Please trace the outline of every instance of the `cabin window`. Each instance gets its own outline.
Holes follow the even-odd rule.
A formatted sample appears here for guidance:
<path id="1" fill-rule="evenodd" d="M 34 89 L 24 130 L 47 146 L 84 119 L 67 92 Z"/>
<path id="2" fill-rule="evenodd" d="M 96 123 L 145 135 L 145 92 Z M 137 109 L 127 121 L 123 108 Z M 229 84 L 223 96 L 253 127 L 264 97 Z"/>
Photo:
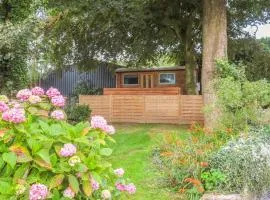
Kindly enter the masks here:
<path id="1" fill-rule="evenodd" d="M 176 80 L 175 79 L 175 73 L 160 73 L 160 77 L 159 82 L 161 84 L 175 84 Z"/>
<path id="2" fill-rule="evenodd" d="M 138 75 L 134 74 L 135 75 L 124 75 L 124 84 L 127 85 L 133 85 L 138 84 Z"/>

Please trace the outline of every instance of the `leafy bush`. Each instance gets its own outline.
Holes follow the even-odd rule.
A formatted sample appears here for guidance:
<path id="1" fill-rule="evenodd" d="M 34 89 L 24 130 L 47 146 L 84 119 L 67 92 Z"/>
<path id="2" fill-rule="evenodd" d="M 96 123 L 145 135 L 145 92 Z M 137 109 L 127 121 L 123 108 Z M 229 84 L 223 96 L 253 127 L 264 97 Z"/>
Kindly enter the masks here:
<path id="1" fill-rule="evenodd" d="M 79 102 L 78 101 L 79 95 L 102 95 L 103 91 L 103 89 L 101 88 L 96 88 L 89 86 L 87 82 L 85 81 L 78 83 L 75 88 L 74 88 L 72 93 L 71 96 L 70 102 L 71 104 Z"/>
<path id="2" fill-rule="evenodd" d="M 212 153 L 218 150 L 225 142 L 229 140 L 234 133 L 230 129 L 225 131 L 213 132 L 205 128 L 203 128 L 199 125 L 193 124 L 190 129 L 190 137 L 183 139 L 171 134 L 166 135 L 163 143 L 160 147 L 155 149 L 154 156 L 154 162 L 164 176 L 163 183 L 167 186 L 183 194 L 184 199 L 199 199 L 201 195 L 206 189 L 210 189 L 209 184 L 219 185 L 223 180 L 221 176 L 213 177 L 215 174 L 210 171 L 211 178 L 206 179 L 206 175 L 208 168 L 208 159 Z M 204 179 L 202 179 L 202 172 L 204 175 Z M 207 187 L 204 183 L 208 184 Z"/>
<path id="3" fill-rule="evenodd" d="M 218 99 L 217 102 L 218 109 L 220 110 L 221 116 L 220 125 L 223 127 L 230 127 L 239 131 L 246 130 L 250 124 L 260 124 L 266 119 L 263 119 L 264 114 L 264 110 L 270 106 L 270 84 L 267 80 L 262 80 L 251 82 L 247 80 L 245 75 L 244 68 L 224 61 L 218 61 L 218 77 L 215 81 L 215 86 Z"/>
<path id="4" fill-rule="evenodd" d="M 64 104 L 65 99 L 61 96 L 59 91 L 54 88 L 50 88 L 45 95 L 43 89 L 37 87 L 31 90 L 25 89 L 18 92 L 17 97 L 20 101 L 9 100 L 5 97 L 1 95 L 0 108 L 0 177 L 0 199 L 28 199 L 32 200 L 43 199 L 103 199 L 120 198 L 120 195 L 134 194 L 136 188 L 131 182 L 129 185 L 123 177 L 124 173 L 123 169 L 113 170 L 112 166 L 107 160 L 113 151 L 105 144 L 108 140 L 113 141 L 110 135 L 115 132 L 114 128 L 107 124 L 106 120 L 99 116 L 92 117 L 91 125 L 86 122 L 82 122 L 75 125 L 71 125 L 65 121 L 65 114 L 61 108 Z"/>
<path id="5" fill-rule="evenodd" d="M 210 165 L 212 168 L 217 169 L 224 173 L 226 177 L 226 184 L 222 184 L 219 188 L 225 191 L 236 192 L 242 192 L 245 190 L 247 190 L 258 195 L 270 190 L 270 181 L 269 177 L 270 173 L 270 128 L 263 128 L 258 131 L 254 131 L 247 136 L 247 138 L 243 137 L 236 140 L 232 140 L 211 157 L 210 161 Z"/>
<path id="6" fill-rule="evenodd" d="M 67 120 L 71 123 L 77 123 L 83 121 L 87 121 L 89 119 L 91 112 L 91 111 L 88 105 L 82 105 L 72 104 L 74 105 L 69 105 L 65 107 L 65 111 L 67 115 Z"/>

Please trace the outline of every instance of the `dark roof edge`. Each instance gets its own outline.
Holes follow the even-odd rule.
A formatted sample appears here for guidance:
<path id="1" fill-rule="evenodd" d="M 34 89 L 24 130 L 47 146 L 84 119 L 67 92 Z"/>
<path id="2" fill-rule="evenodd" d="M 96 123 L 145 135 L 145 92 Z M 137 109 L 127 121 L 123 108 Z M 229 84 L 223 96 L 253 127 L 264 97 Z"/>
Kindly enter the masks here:
<path id="1" fill-rule="evenodd" d="M 163 71 L 178 70 L 184 70 L 185 68 L 185 66 L 173 66 L 171 67 L 159 67 L 143 68 L 119 68 L 114 71 L 117 72 L 137 72 L 152 71 Z"/>

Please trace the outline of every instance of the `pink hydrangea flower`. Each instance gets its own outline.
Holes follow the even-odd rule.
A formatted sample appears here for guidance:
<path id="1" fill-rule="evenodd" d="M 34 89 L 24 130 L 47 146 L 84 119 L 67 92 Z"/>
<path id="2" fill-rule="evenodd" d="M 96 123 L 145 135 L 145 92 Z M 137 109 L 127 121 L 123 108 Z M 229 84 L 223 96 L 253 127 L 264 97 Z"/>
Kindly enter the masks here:
<path id="1" fill-rule="evenodd" d="M 32 92 L 28 89 L 25 89 L 21 90 L 17 93 L 16 97 L 22 101 L 27 101 L 28 99 L 32 94 Z"/>
<path id="2" fill-rule="evenodd" d="M 92 189 L 95 191 L 98 190 L 100 186 L 99 185 L 99 184 L 96 180 L 92 179 L 91 180 Z"/>
<path id="3" fill-rule="evenodd" d="M 47 195 L 48 195 L 48 191 L 47 186 L 46 186 L 42 184 L 33 184 L 30 189 L 29 195 L 29 199 L 32 200 L 42 200 L 46 199 Z"/>
<path id="4" fill-rule="evenodd" d="M 105 126 L 106 128 L 107 124 L 107 121 L 101 116 L 93 116 L 91 119 L 91 127 L 94 128 L 99 128 L 103 130 Z"/>
<path id="5" fill-rule="evenodd" d="M 111 199 L 111 192 L 108 190 L 103 190 L 101 193 L 102 200 L 103 199 Z"/>
<path id="6" fill-rule="evenodd" d="M 60 153 L 60 155 L 64 157 L 69 157 L 74 155 L 77 151 L 76 146 L 70 143 L 66 143 L 68 144 L 63 144 L 65 145 L 61 148 Z"/>
<path id="7" fill-rule="evenodd" d="M 67 188 L 63 191 L 63 196 L 67 198 L 72 199 L 75 197 L 75 192 L 73 192 L 73 190 L 69 187 Z"/>
<path id="8" fill-rule="evenodd" d="M 51 98 L 55 96 L 61 95 L 58 89 L 52 87 L 47 90 L 46 95 L 50 98 Z"/>
<path id="9" fill-rule="evenodd" d="M 61 107 L 65 106 L 65 98 L 61 95 L 57 95 L 59 96 L 55 96 L 51 98 L 51 102 L 54 106 Z"/>
<path id="10" fill-rule="evenodd" d="M 34 89 L 33 87 L 31 91 L 33 95 L 35 95 L 39 96 L 44 95 L 44 90 L 40 87 L 34 87 Z"/>
<path id="11" fill-rule="evenodd" d="M 5 121 L 11 122 L 13 123 L 17 123 L 15 124 L 23 122 L 26 120 L 25 114 L 25 111 L 22 109 L 14 108 L 12 108 L 6 111 L 2 114 L 2 119 Z"/>
<path id="12" fill-rule="evenodd" d="M 103 130 L 107 133 L 111 135 L 113 135 L 115 133 L 115 129 L 112 125 L 108 125 L 104 127 L 103 126 Z"/>
<path id="13" fill-rule="evenodd" d="M 31 104 L 36 104 L 41 102 L 42 101 L 40 97 L 36 95 L 31 95 L 28 100 Z"/>
<path id="14" fill-rule="evenodd" d="M 117 189 L 122 192 L 126 190 L 126 189 L 125 185 L 120 183 L 116 183 L 115 185 L 116 189 Z"/>
<path id="15" fill-rule="evenodd" d="M 4 102 L 2 101 L 0 101 L 0 112 L 4 112 L 8 110 L 9 109 L 8 105 Z"/>
<path id="16" fill-rule="evenodd" d="M 54 119 L 59 120 L 64 120 L 65 119 L 65 115 L 64 111 L 60 110 L 55 110 L 51 113 L 51 117 Z"/>
<path id="17" fill-rule="evenodd" d="M 136 192 L 136 188 L 134 184 L 133 183 L 129 183 L 131 184 L 125 185 L 125 190 L 130 194 L 134 194 Z"/>
<path id="18" fill-rule="evenodd" d="M 118 177 L 122 177 L 123 176 L 125 172 L 123 168 L 117 168 L 119 169 L 115 169 L 114 172 Z"/>

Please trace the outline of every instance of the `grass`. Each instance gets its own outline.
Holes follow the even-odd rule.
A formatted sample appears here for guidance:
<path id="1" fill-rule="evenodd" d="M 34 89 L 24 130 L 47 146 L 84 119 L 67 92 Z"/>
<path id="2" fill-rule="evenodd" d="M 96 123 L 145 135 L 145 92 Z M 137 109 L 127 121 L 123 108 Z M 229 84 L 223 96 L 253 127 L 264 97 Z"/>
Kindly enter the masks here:
<path id="1" fill-rule="evenodd" d="M 130 178 L 130 180 L 137 186 L 137 191 L 135 195 L 130 198 L 136 200 L 153 200 L 151 199 L 160 200 L 167 200 L 176 199 L 173 194 L 168 190 L 164 188 L 159 188 L 157 183 L 157 179 L 160 175 L 155 169 L 152 163 L 152 154 L 153 148 L 157 146 L 162 140 L 163 135 L 167 133 L 174 133 L 182 137 L 187 136 L 187 130 L 183 126 L 175 125 L 171 125 L 137 124 L 116 124 L 117 133 L 114 137 L 116 144 L 112 144 L 112 148 L 114 149 L 113 155 L 111 161 L 114 167 L 117 168 L 121 167 L 125 169 L 126 173 L 125 176 Z"/>

